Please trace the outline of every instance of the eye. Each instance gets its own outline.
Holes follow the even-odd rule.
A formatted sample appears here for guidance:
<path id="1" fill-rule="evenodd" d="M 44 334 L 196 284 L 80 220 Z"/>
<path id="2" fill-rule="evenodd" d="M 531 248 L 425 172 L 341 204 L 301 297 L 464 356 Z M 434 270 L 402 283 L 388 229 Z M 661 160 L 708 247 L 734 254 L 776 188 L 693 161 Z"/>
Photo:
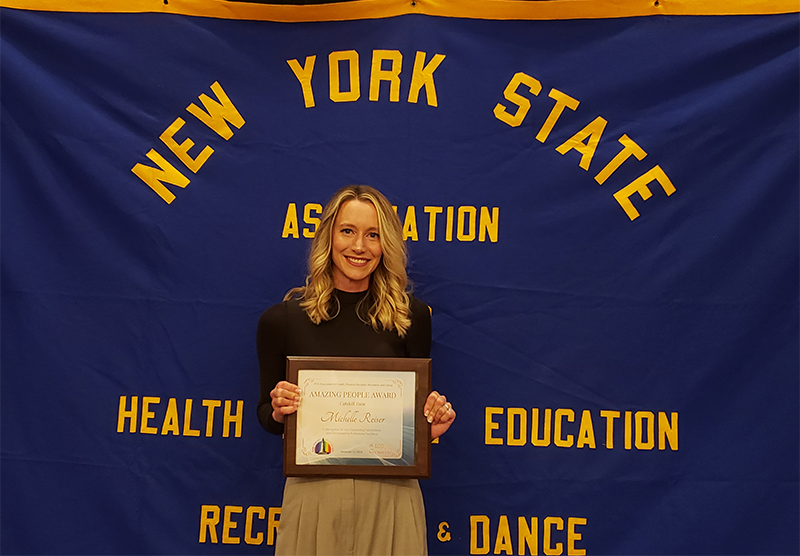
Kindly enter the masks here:
<path id="1" fill-rule="evenodd" d="M 379 237 L 380 237 L 378 232 L 370 232 L 367 236 L 371 239 L 379 239 Z"/>
<path id="2" fill-rule="evenodd" d="M 340 233 L 347 235 L 351 234 L 354 232 L 349 228 L 344 228 L 340 230 Z"/>

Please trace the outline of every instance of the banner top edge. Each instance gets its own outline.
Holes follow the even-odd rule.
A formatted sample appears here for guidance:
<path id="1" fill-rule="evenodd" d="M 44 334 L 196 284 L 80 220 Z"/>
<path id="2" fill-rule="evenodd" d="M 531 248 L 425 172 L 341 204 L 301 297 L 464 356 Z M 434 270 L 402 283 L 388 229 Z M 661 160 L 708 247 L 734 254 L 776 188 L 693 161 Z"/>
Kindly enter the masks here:
<path id="1" fill-rule="evenodd" d="M 256 20 L 280 22 L 315 22 L 386 18 L 414 14 L 443 17 L 496 20 L 544 20 L 605 19 L 664 15 L 680 16 L 770 15 L 800 13 L 800 4 L 795 0 L 707 0 L 701 4 L 687 0 L 457 0 L 356 0 L 323 4 L 294 5 L 266 4 L 218 0 L 0 0 L 0 7 L 24 10 L 79 13 L 156 13 L 240 20 Z"/>

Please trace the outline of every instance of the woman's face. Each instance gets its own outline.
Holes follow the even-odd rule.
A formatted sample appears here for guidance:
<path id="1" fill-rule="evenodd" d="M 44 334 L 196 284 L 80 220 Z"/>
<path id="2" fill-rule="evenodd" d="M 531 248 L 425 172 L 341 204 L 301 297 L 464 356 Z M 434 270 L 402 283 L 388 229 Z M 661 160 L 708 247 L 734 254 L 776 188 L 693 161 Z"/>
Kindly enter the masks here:
<path id="1" fill-rule="evenodd" d="M 375 207 L 370 203 L 354 199 L 341 204 L 332 231 L 332 257 L 334 286 L 341 291 L 352 292 L 360 292 L 368 289 L 371 275 L 379 264 L 382 254 L 377 213 Z"/>

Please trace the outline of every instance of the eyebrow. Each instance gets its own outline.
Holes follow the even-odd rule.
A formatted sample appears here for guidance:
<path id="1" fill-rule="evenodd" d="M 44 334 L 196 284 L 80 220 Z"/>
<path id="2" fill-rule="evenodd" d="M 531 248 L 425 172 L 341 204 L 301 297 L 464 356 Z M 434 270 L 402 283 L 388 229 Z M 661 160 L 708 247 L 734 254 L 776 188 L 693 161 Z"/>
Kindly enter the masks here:
<path id="1" fill-rule="evenodd" d="M 339 223 L 339 228 L 345 227 L 358 228 L 358 226 L 352 223 L 345 221 Z M 371 226 L 373 227 L 366 228 L 365 232 L 366 231 L 380 231 L 379 227 Z"/>

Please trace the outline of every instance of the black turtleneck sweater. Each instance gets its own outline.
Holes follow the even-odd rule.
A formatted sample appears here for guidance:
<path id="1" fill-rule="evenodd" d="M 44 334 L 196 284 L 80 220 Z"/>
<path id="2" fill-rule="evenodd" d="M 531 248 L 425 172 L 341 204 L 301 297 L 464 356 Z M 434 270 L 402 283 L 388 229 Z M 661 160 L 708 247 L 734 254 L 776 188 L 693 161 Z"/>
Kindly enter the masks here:
<path id="1" fill-rule="evenodd" d="M 366 296 L 368 292 L 350 293 L 336 290 L 335 294 L 342 306 L 336 318 L 314 325 L 296 300 L 290 300 L 274 305 L 263 312 L 259 320 L 257 332 L 257 345 L 260 369 L 260 395 L 258 405 L 258 418 L 264 429 L 274 434 L 283 434 L 283 424 L 273 420 L 270 393 L 278 382 L 285 379 L 286 356 L 400 357 L 430 358 L 431 336 L 431 321 L 429 308 L 421 301 L 410 295 L 410 307 L 412 324 L 403 338 L 393 331 L 377 331 L 361 320 L 356 312 L 359 301 Z M 368 299 L 361 306 L 362 315 L 370 306 Z"/>

